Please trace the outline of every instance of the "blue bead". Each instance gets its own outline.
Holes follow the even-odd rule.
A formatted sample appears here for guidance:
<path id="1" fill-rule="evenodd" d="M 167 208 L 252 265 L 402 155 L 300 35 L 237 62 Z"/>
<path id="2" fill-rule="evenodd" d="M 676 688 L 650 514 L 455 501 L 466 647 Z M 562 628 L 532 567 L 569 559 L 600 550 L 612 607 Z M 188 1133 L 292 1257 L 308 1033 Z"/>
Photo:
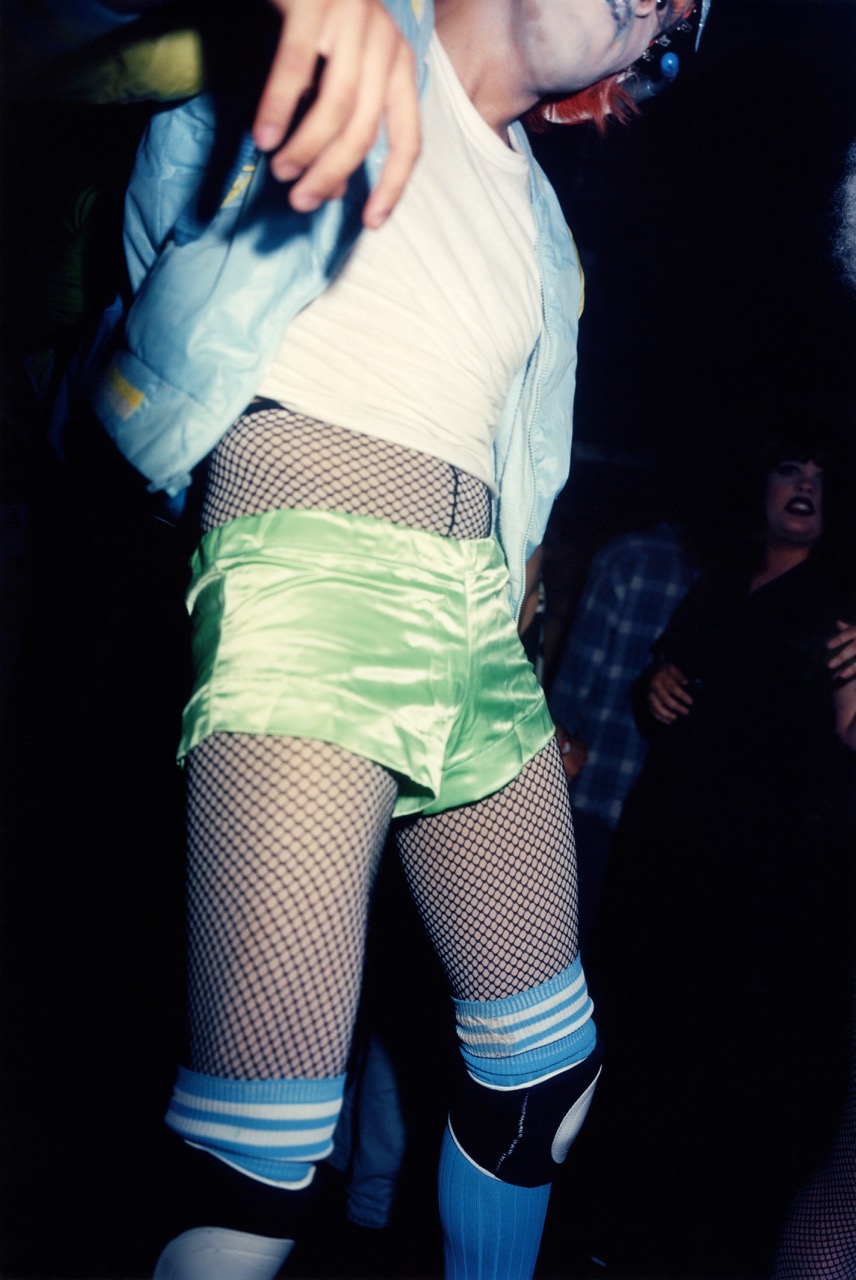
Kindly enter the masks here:
<path id="1" fill-rule="evenodd" d="M 679 58 L 675 53 L 670 51 L 663 54 L 660 63 L 660 71 L 664 78 L 668 80 L 672 80 L 677 76 L 679 69 Z"/>

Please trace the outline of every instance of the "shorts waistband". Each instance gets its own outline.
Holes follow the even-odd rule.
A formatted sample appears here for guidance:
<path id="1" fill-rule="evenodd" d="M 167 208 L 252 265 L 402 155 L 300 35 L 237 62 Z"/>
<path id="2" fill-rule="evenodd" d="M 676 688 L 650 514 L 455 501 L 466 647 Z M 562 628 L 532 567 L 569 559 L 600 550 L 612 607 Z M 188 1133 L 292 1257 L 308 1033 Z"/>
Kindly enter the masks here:
<path id="1" fill-rule="evenodd" d="M 310 509 L 281 509 L 254 515 L 241 516 L 204 534 L 194 555 L 194 575 L 215 563 L 223 565 L 260 557 L 274 563 L 278 547 L 292 554 L 370 557 L 377 563 L 416 566 L 422 574 L 459 581 L 461 574 L 501 569 L 505 561 L 496 537 L 459 540 L 359 515 Z"/>

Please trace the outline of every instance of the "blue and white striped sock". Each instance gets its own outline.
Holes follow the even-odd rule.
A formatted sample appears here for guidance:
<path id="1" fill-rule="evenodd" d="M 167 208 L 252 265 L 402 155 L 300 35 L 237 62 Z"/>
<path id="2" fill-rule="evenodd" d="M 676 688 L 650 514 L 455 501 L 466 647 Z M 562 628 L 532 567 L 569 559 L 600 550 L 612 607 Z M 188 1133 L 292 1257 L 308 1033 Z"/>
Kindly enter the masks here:
<path id="1" fill-rule="evenodd" d="M 463 1058 L 471 1075 L 489 1087 L 504 1089 L 516 1088 L 544 1079 L 586 1059 L 596 1045 L 596 1031 L 592 1016 L 593 1008 L 579 954 L 565 970 L 535 987 L 508 998 L 483 1002 L 454 1000 L 457 1033 Z"/>
<path id="2" fill-rule="evenodd" d="M 257 1181 L 285 1189 L 298 1190 L 311 1184 L 317 1163 L 331 1152 L 333 1135 L 342 1104 L 345 1076 L 322 1079 L 275 1079 L 256 1081 L 239 1081 L 205 1075 L 181 1067 L 166 1116 L 166 1124 L 188 1143 L 203 1149 Z"/>
<path id="3" fill-rule="evenodd" d="M 597 1043 L 592 1004 L 578 957 L 557 976 L 515 996 L 492 1001 L 455 1001 L 457 1030 L 462 1054 L 470 1077 L 488 1091 L 511 1095 L 571 1071 L 590 1057 Z M 445 1243 L 446 1280 L 528 1280 L 534 1273 L 550 1192 L 550 1161 L 545 1161 L 545 1184 L 527 1187 L 501 1181 L 467 1153 L 448 1127 L 441 1156 L 439 1191 Z M 572 1106 L 573 1096 L 568 1099 L 569 1112 L 558 1132 L 547 1137 L 548 1155 L 559 1164 L 583 1119 L 594 1084 L 584 1093 L 579 1109 Z"/>

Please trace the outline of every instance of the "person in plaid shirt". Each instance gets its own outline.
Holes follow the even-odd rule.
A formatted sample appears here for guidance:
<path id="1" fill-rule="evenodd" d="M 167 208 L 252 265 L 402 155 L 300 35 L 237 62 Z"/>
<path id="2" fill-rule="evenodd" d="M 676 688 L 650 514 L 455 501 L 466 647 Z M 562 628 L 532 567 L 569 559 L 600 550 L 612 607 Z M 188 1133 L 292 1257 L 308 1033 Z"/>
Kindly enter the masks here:
<path id="1" fill-rule="evenodd" d="M 667 520 L 650 529 L 620 535 L 607 542 L 594 557 L 549 698 L 569 782 L 575 824 L 580 892 L 581 948 L 588 937 L 595 918 L 612 837 L 625 800 L 642 767 L 647 751 L 647 741 L 636 726 L 632 704 L 632 685 L 651 659 L 651 647 L 695 577 L 695 569 L 678 525 Z"/>

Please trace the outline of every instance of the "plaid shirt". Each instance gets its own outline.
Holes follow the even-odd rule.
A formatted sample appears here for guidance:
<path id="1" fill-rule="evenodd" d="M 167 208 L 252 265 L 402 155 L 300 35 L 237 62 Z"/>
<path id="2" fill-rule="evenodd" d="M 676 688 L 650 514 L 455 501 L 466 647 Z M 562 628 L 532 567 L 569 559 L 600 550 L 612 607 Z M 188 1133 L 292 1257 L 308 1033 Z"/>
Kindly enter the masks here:
<path id="1" fill-rule="evenodd" d="M 644 763 L 648 743 L 635 726 L 631 703 L 631 686 L 651 660 L 651 648 L 695 576 L 685 557 L 677 526 L 665 522 L 650 530 L 621 535 L 608 542 L 593 559 L 549 700 L 553 719 L 588 746 L 587 763 L 571 785 L 571 799 L 575 807 L 595 814 L 615 828 L 626 797 Z"/>

